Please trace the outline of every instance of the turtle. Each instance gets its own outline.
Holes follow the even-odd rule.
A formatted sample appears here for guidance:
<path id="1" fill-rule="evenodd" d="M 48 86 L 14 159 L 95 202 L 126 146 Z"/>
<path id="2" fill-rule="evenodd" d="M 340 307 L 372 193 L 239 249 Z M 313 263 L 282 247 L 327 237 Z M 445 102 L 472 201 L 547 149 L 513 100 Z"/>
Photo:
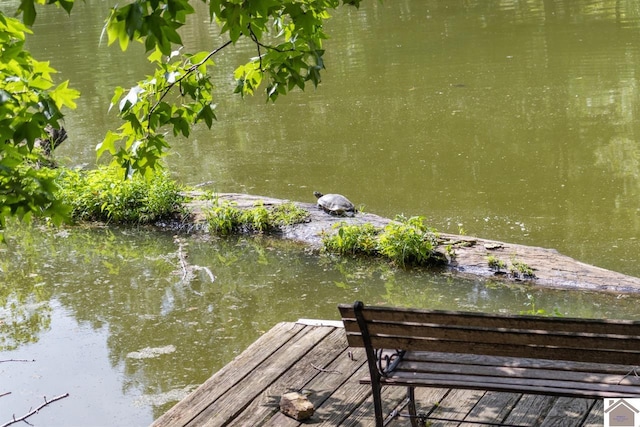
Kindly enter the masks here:
<path id="1" fill-rule="evenodd" d="M 355 215 L 356 211 L 354 204 L 341 194 L 328 194 L 324 195 L 316 190 L 313 194 L 318 199 L 317 202 L 318 207 L 329 214 L 339 216 L 349 216 L 351 217 Z"/>

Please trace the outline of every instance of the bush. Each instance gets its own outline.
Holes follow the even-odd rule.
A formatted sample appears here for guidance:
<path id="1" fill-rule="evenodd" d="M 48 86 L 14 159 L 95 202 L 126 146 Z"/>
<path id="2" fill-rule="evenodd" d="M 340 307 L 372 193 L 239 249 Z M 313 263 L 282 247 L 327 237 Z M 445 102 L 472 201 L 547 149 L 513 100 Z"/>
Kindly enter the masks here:
<path id="1" fill-rule="evenodd" d="M 136 174 L 132 179 L 124 179 L 122 169 L 117 167 L 102 167 L 89 171 L 63 170 L 60 174 L 58 180 L 59 189 L 57 196 L 66 204 L 72 207 L 71 217 L 76 220 L 89 221 L 98 221 L 122 223 L 149 223 L 161 218 L 170 216 L 178 211 L 184 199 L 180 194 L 181 187 L 164 172 L 155 173 L 148 179 Z"/>

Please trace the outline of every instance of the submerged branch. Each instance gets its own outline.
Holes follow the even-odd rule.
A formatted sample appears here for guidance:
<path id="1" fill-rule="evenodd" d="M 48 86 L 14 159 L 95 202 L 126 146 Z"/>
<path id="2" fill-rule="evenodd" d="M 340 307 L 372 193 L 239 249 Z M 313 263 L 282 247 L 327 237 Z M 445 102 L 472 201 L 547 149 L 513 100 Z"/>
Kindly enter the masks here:
<path id="1" fill-rule="evenodd" d="M 178 246 L 177 254 L 179 261 L 181 276 L 181 282 L 184 283 L 189 284 L 195 277 L 194 271 L 199 271 L 203 270 L 208 276 L 212 283 L 215 281 L 215 276 L 209 268 L 197 265 L 192 265 L 187 262 L 188 255 L 184 249 L 188 244 L 183 242 L 176 236 L 174 236 L 174 241 Z"/>
<path id="2" fill-rule="evenodd" d="M 13 419 L 7 422 L 0 427 L 6 427 L 19 422 L 24 422 L 30 424 L 26 420 L 37 413 L 42 409 L 52 403 L 56 401 L 60 400 L 69 396 L 69 392 L 55 397 L 48 401 L 45 395 L 44 399 L 44 403 L 35 409 L 32 410 L 26 414 L 18 418 L 17 419 L 14 414 Z"/>

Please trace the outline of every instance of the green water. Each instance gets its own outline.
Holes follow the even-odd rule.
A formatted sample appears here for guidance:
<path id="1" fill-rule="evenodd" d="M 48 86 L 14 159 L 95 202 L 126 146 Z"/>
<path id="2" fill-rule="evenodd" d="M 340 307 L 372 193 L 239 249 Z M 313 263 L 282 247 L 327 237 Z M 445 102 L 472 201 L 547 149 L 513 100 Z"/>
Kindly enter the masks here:
<path id="1" fill-rule="evenodd" d="M 199 128 L 188 141 L 175 140 L 176 152 L 167 159 L 175 178 L 190 185 L 213 180 L 210 189 L 312 201 L 312 190 L 341 192 L 371 213 L 423 215 L 440 230 L 556 249 L 579 260 L 632 275 L 640 276 L 640 149 L 637 113 L 640 33 L 640 6 L 634 1 L 365 1 L 360 10 L 339 10 L 328 24 L 327 69 L 319 90 L 291 94 L 270 105 L 261 98 L 242 100 L 232 96 L 232 68 L 255 51 L 245 45 L 217 56 L 218 121 L 211 131 Z M 6 247 L 0 248 L 0 359 L 36 359 L 32 362 L 0 362 L 0 391 L 13 393 L 0 399 L 0 423 L 37 406 L 43 398 L 69 392 L 71 396 L 45 409 L 35 420 L 43 425 L 146 425 L 276 323 L 301 318 L 337 319 L 336 304 L 360 299 L 372 303 L 519 313 L 539 310 L 569 316 L 638 318 L 638 297 L 537 289 L 522 285 L 511 286 L 425 271 L 398 271 L 384 264 L 319 257 L 298 246 L 265 239 L 204 239 L 130 228 L 52 229 L 11 227 Z M 77 110 L 67 116 L 68 139 L 57 154 L 62 164 L 95 164 L 94 148 L 108 128 L 119 125 L 107 109 L 114 85 L 130 86 L 148 70 L 140 48 L 124 54 L 98 41 L 110 2 L 89 1 L 77 5 L 71 18 L 51 8 L 42 11 L 29 44 L 38 58 L 47 59 L 84 94 Z M 209 49 L 221 44 L 217 31 L 202 19 L 182 32 L 190 48 Z M 185 251 L 191 264 L 202 267 L 191 280 L 183 279 L 178 252 Z M 19 2 L 5 2 L 1 7 L 15 7 Z"/>

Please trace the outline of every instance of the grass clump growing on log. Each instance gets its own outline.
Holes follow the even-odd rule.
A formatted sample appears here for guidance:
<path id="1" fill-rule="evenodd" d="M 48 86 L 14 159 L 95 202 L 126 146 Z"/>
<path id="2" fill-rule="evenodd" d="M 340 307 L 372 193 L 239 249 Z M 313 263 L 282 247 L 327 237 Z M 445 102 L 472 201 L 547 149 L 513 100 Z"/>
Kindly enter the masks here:
<path id="1" fill-rule="evenodd" d="M 231 203 L 220 203 L 216 200 L 213 207 L 206 212 L 206 218 L 211 231 L 223 235 L 240 232 L 247 232 L 260 233 L 279 230 L 287 226 L 306 221 L 309 215 L 307 211 L 297 206 L 291 202 L 278 205 L 269 208 L 260 203 L 249 209 L 241 209 Z"/>
<path id="2" fill-rule="evenodd" d="M 149 179 L 136 175 L 129 179 L 124 179 L 122 169 L 115 167 L 99 167 L 98 169 L 86 171 L 82 170 L 62 170 L 58 178 L 58 197 L 67 205 L 71 207 L 71 216 L 74 220 L 87 221 L 97 221 L 121 223 L 149 223 L 158 219 L 170 216 L 180 211 L 184 197 L 180 195 L 181 187 L 164 172 L 156 172 Z"/>
<path id="3" fill-rule="evenodd" d="M 354 225 L 348 225 L 343 223 L 337 224 L 337 232 L 333 234 L 325 234 L 322 239 L 325 250 L 342 254 L 358 254 L 382 256 L 399 265 L 434 265 L 446 262 L 446 257 L 441 253 L 437 251 L 438 237 L 435 230 L 426 226 L 424 218 L 419 216 L 407 218 L 399 215 L 394 223 L 390 223 L 383 228 L 376 228 L 370 224 Z"/>
<path id="4" fill-rule="evenodd" d="M 340 222 L 337 226 L 337 232 L 333 235 L 324 234 L 322 239 L 325 250 L 336 253 L 345 254 L 353 254 L 376 255 L 378 250 L 378 236 L 381 230 L 370 224 L 354 225 L 348 225 Z"/>
<path id="5" fill-rule="evenodd" d="M 501 260 L 493 255 L 488 255 L 487 260 L 489 268 L 498 272 L 499 272 L 507 267 L 507 264 L 502 260 Z"/>
<path id="6" fill-rule="evenodd" d="M 511 275 L 515 278 L 533 279 L 536 277 L 533 269 L 529 265 L 522 261 L 516 260 L 512 260 L 512 264 L 509 269 Z"/>

